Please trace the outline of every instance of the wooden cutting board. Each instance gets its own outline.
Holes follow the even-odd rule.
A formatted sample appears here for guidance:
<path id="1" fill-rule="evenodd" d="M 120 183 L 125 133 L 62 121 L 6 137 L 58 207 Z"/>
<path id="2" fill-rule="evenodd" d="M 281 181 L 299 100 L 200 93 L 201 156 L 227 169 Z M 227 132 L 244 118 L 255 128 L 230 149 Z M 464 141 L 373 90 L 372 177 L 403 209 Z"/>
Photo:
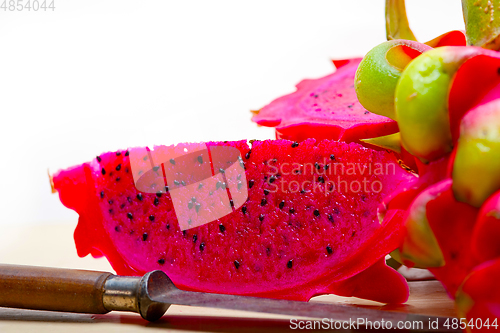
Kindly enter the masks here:
<path id="1" fill-rule="evenodd" d="M 163 332 L 235 332 L 273 332 L 290 331 L 290 317 L 286 316 L 237 311 L 178 306 L 172 306 L 160 321 L 153 323 L 146 322 L 134 314 L 111 313 L 106 315 L 94 315 L 72 314 L 0 308 L 0 332 L 69 332 L 73 333 L 86 332 L 153 332 L 157 330 Z M 74 225 L 69 222 L 51 225 L 13 226 L 5 227 L 0 235 L 0 263 L 31 265 L 98 270 L 113 272 L 106 259 L 78 258 L 73 242 Z M 454 303 L 449 298 L 439 282 L 435 281 L 423 281 L 419 282 L 410 282 L 410 300 L 404 305 L 385 305 L 380 303 L 358 299 L 327 295 L 316 297 L 311 301 L 335 302 L 385 310 L 439 316 L 455 316 Z"/>

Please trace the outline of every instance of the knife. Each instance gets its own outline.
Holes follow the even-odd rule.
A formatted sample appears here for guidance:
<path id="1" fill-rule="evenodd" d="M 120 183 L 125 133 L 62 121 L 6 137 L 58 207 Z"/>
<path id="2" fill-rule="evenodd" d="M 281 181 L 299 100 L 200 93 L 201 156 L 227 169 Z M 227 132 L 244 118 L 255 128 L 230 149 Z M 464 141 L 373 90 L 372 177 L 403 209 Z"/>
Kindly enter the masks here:
<path id="1" fill-rule="evenodd" d="M 367 322 L 389 325 L 394 329 L 402 324 L 414 323 L 411 329 L 417 331 L 447 332 L 460 331 L 449 329 L 445 323 L 457 319 L 450 317 L 438 317 L 385 311 L 331 303 L 305 302 L 271 299 L 256 297 L 186 291 L 178 289 L 163 271 L 152 271 L 141 277 L 117 276 L 110 273 L 93 271 L 0 264 L 0 307 L 96 314 L 103 314 L 113 311 L 126 311 L 139 313 L 145 320 L 154 321 L 162 317 L 171 304 L 258 312 L 293 316 L 295 318 L 303 317 L 347 323 L 344 328 L 367 326 Z"/>

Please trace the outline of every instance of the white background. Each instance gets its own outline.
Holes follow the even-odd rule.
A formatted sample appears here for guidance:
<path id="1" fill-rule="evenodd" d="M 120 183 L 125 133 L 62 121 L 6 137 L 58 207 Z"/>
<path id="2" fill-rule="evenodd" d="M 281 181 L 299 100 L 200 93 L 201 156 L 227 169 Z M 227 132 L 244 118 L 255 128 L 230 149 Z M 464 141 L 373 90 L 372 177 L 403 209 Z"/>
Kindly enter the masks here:
<path id="1" fill-rule="evenodd" d="M 55 12 L 0 12 L 0 185 L 0 225 L 71 223 L 76 225 L 77 215 L 61 205 L 56 195 L 51 195 L 47 172 L 87 161 L 102 152 L 132 146 L 210 140 L 266 139 L 275 136 L 272 129 L 258 127 L 250 121 L 250 110 L 260 108 L 275 98 L 294 90 L 294 85 L 302 79 L 319 77 L 334 71 L 330 59 L 362 55 L 385 39 L 384 0 L 313 0 L 269 0 L 237 1 L 201 0 L 193 1 L 55 0 Z M 464 28 L 459 0 L 407 0 L 407 8 L 413 30 L 421 41 L 426 41 L 448 30 Z"/>

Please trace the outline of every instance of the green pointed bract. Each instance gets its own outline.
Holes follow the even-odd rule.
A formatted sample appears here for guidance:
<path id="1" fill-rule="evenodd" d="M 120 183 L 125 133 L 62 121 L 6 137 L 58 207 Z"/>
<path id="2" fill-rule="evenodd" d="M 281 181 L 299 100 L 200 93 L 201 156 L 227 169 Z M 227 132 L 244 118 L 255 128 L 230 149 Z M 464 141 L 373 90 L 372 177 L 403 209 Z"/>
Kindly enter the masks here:
<path id="1" fill-rule="evenodd" d="M 389 253 L 392 259 L 401 265 L 404 265 L 404 261 L 401 256 L 400 249 L 398 248 Z M 422 267 L 416 264 L 411 267 L 413 268 L 424 268 L 426 267 Z M 412 264 L 414 264 L 413 262 Z"/>
<path id="2" fill-rule="evenodd" d="M 402 259 L 401 256 L 399 249 L 396 249 L 391 252 L 390 253 L 391 258 L 393 259 L 402 265 L 404 264 Z"/>
<path id="3" fill-rule="evenodd" d="M 360 141 L 376 146 L 382 148 L 397 152 L 397 153 L 401 153 L 400 133 L 398 132 L 399 133 L 390 134 L 390 135 L 373 138 L 367 139 L 361 139 Z"/>
<path id="4" fill-rule="evenodd" d="M 394 269 L 395 270 L 397 270 L 404 265 L 395 259 L 391 257 L 391 258 L 386 259 L 386 265 Z"/>
<path id="5" fill-rule="evenodd" d="M 405 0 L 386 0 L 386 28 L 387 40 L 400 39 L 404 39 L 408 40 L 417 41 L 417 40 L 411 29 L 410 29 L 405 6 Z"/>
<path id="6" fill-rule="evenodd" d="M 467 317 L 467 313 L 473 308 L 474 304 L 474 302 L 472 298 L 460 288 L 457 292 L 455 296 L 455 304 L 457 311 L 458 316 L 461 318 L 465 318 Z"/>
<path id="7" fill-rule="evenodd" d="M 500 49 L 500 40 L 499 36 L 500 32 L 500 0 L 462 0 L 463 13 L 465 24 L 468 45 L 475 46 L 479 46 L 484 48 L 496 50 Z"/>
<path id="8" fill-rule="evenodd" d="M 360 103 L 368 110 L 374 113 L 388 117 L 392 119 L 396 119 L 394 109 L 394 94 L 397 83 L 405 67 L 414 59 L 424 52 L 432 48 L 422 43 L 406 40 L 399 39 L 385 42 L 377 46 L 368 52 L 361 62 L 357 70 L 355 78 L 355 87 L 357 96 Z"/>
<path id="9" fill-rule="evenodd" d="M 395 95 L 395 111 L 401 135 L 402 144 L 404 148 L 424 162 L 435 160 L 452 150 L 453 145 L 448 112 L 448 98 L 450 87 L 455 73 L 462 63 L 473 55 L 478 53 L 476 48 L 452 47 L 447 46 L 430 50 L 417 57 L 405 69 L 397 85 Z"/>
<path id="10" fill-rule="evenodd" d="M 436 238 L 429 224 L 427 216 L 427 204 L 439 196 L 441 192 L 430 189 L 423 192 L 414 200 L 407 213 L 405 220 L 405 225 L 407 232 L 406 236 L 399 250 L 400 258 L 405 264 L 426 268 L 431 267 L 442 267 L 445 263 L 443 255 Z"/>
<path id="11" fill-rule="evenodd" d="M 453 190 L 457 200 L 468 203 L 476 207 L 480 207 L 484 201 L 500 188 L 500 100 L 496 99 L 488 103 L 481 105 L 470 111 L 465 115 L 461 123 L 460 135 L 453 167 Z"/>

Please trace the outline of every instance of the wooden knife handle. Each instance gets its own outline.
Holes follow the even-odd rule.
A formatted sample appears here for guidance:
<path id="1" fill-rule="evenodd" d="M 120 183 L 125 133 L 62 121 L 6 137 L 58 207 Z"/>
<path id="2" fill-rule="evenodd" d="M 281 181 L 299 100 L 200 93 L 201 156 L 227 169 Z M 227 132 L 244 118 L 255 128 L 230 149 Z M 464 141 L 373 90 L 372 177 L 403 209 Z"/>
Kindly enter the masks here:
<path id="1" fill-rule="evenodd" d="M 88 271 L 67 269 L 10 265 L 0 265 L 0 306 L 27 309 L 102 314 L 109 312 L 103 305 L 104 282 L 113 274 L 104 272 Z"/>

